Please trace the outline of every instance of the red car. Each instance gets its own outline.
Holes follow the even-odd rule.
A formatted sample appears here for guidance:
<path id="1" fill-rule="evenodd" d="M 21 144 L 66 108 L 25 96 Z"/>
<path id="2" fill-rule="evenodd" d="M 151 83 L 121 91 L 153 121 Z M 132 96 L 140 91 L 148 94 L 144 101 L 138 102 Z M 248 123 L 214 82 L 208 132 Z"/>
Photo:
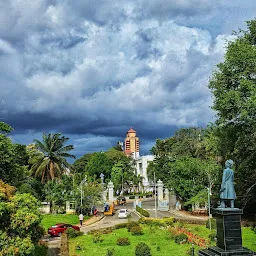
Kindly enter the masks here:
<path id="1" fill-rule="evenodd" d="M 74 229 L 75 230 L 80 231 L 80 228 L 77 226 L 72 225 L 70 224 L 59 223 L 49 228 L 48 229 L 48 234 L 52 236 L 61 236 L 62 233 L 64 233 L 66 229 L 70 227 Z"/>

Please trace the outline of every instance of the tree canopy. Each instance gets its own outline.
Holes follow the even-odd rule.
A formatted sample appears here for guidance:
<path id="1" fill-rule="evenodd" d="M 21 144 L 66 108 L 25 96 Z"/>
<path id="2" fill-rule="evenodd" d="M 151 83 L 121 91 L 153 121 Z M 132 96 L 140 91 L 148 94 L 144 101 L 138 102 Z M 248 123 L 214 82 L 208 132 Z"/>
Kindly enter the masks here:
<path id="1" fill-rule="evenodd" d="M 234 160 L 236 167 L 236 172 L 235 176 L 237 184 L 236 188 L 239 192 L 238 195 L 245 205 L 251 205 L 255 202 L 256 182 L 256 125 L 256 39 L 256 20 L 247 21 L 247 30 L 239 30 L 236 34 L 236 39 L 228 43 L 224 61 L 218 64 L 217 69 L 213 74 L 211 79 L 209 85 L 214 97 L 214 101 L 213 108 L 216 112 L 218 118 L 216 122 L 215 134 L 219 139 L 218 150 L 224 159 L 231 158 Z"/>
<path id="2" fill-rule="evenodd" d="M 206 195 L 200 191 L 206 190 L 206 187 L 209 187 L 209 180 L 217 180 L 218 174 L 219 176 L 220 167 L 217 162 L 213 153 L 212 155 L 209 150 L 215 147 L 215 141 L 209 130 L 195 127 L 190 128 L 183 128 L 177 131 L 172 137 L 162 140 L 158 139 L 153 147 L 151 151 L 155 154 L 156 157 L 154 161 L 149 164 L 148 169 L 148 174 L 152 181 L 154 173 L 155 173 L 157 179 L 161 179 L 170 189 L 174 190 L 178 197 L 185 202 L 189 201 L 199 193 Z"/>
<path id="3" fill-rule="evenodd" d="M 70 139 L 64 136 L 59 133 L 55 134 L 45 134 L 44 132 L 42 142 L 38 140 L 34 140 L 37 149 L 43 153 L 43 154 L 35 157 L 34 163 L 31 168 L 32 172 L 34 173 L 36 177 L 41 177 L 42 184 L 46 181 L 52 180 L 61 176 L 65 172 L 67 168 L 71 168 L 71 165 L 67 162 L 66 158 L 75 158 L 74 155 L 67 153 L 73 149 L 73 145 L 63 145 Z"/>
<path id="4" fill-rule="evenodd" d="M 32 195 L 28 194 L 23 194 L 15 193 L 15 187 L 6 184 L 0 179 L 0 247 L 1 251 L 0 254 L 8 256 L 17 255 L 32 255 L 35 249 L 35 245 L 44 233 L 43 229 L 40 225 L 41 219 L 39 211 L 39 204 L 37 200 Z"/>

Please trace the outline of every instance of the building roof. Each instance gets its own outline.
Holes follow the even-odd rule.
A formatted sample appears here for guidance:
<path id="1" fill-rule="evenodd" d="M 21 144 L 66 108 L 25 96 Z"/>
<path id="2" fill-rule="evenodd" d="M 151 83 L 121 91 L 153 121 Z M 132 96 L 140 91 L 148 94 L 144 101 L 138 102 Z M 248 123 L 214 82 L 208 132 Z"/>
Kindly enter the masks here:
<path id="1" fill-rule="evenodd" d="M 136 133 L 136 131 L 131 128 L 130 129 L 127 133 Z"/>

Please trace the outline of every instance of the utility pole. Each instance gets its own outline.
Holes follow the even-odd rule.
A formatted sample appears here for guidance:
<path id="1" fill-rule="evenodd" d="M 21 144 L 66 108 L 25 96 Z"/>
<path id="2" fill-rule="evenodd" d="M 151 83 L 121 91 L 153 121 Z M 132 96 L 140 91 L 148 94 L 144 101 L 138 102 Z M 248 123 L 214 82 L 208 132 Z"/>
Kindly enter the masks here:
<path id="1" fill-rule="evenodd" d="M 157 210 L 156 197 L 156 184 L 155 171 L 154 174 L 154 180 L 155 194 L 155 218 L 157 218 Z"/>

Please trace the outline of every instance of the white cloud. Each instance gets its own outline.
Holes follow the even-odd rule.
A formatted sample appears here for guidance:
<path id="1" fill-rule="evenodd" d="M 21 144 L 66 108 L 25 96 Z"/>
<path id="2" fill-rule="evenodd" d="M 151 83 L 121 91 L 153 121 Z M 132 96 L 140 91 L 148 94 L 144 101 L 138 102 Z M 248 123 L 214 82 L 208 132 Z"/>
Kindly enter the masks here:
<path id="1" fill-rule="evenodd" d="M 246 1 L 242 8 L 241 15 L 236 18 L 234 12 L 240 10 L 239 4 L 232 6 L 222 1 L 203 0 L 183 1 L 168 0 L 128 1 L 121 0 L 114 3 L 109 0 L 85 1 L 57 1 L 43 0 L 27 1 L 9 0 L 0 3 L 0 86 L 1 92 L 0 111 L 14 117 L 12 122 L 17 123 L 17 116 L 24 116 L 29 119 L 19 124 L 24 129 L 39 129 L 38 127 L 51 130 L 58 129 L 74 133 L 84 134 L 83 129 L 91 132 L 93 139 L 86 137 L 88 143 L 95 146 L 101 139 L 106 148 L 115 136 L 107 134 L 108 129 L 115 127 L 115 132 L 131 125 L 139 125 L 138 129 L 154 126 L 156 135 L 175 126 L 188 126 L 207 123 L 214 117 L 210 107 L 212 101 L 210 92 L 207 87 L 209 78 L 217 63 L 222 60 L 225 50 L 225 40 L 233 40 L 229 21 L 221 16 L 230 14 L 235 25 L 242 18 L 250 16 L 251 1 Z M 45 124 L 35 120 L 36 116 L 45 120 Z M 110 140 L 104 137 L 94 138 L 93 136 L 109 136 Z M 246 16 L 244 10 L 248 10 L 250 14 Z M 79 138 L 76 142 L 79 147 Z"/>

